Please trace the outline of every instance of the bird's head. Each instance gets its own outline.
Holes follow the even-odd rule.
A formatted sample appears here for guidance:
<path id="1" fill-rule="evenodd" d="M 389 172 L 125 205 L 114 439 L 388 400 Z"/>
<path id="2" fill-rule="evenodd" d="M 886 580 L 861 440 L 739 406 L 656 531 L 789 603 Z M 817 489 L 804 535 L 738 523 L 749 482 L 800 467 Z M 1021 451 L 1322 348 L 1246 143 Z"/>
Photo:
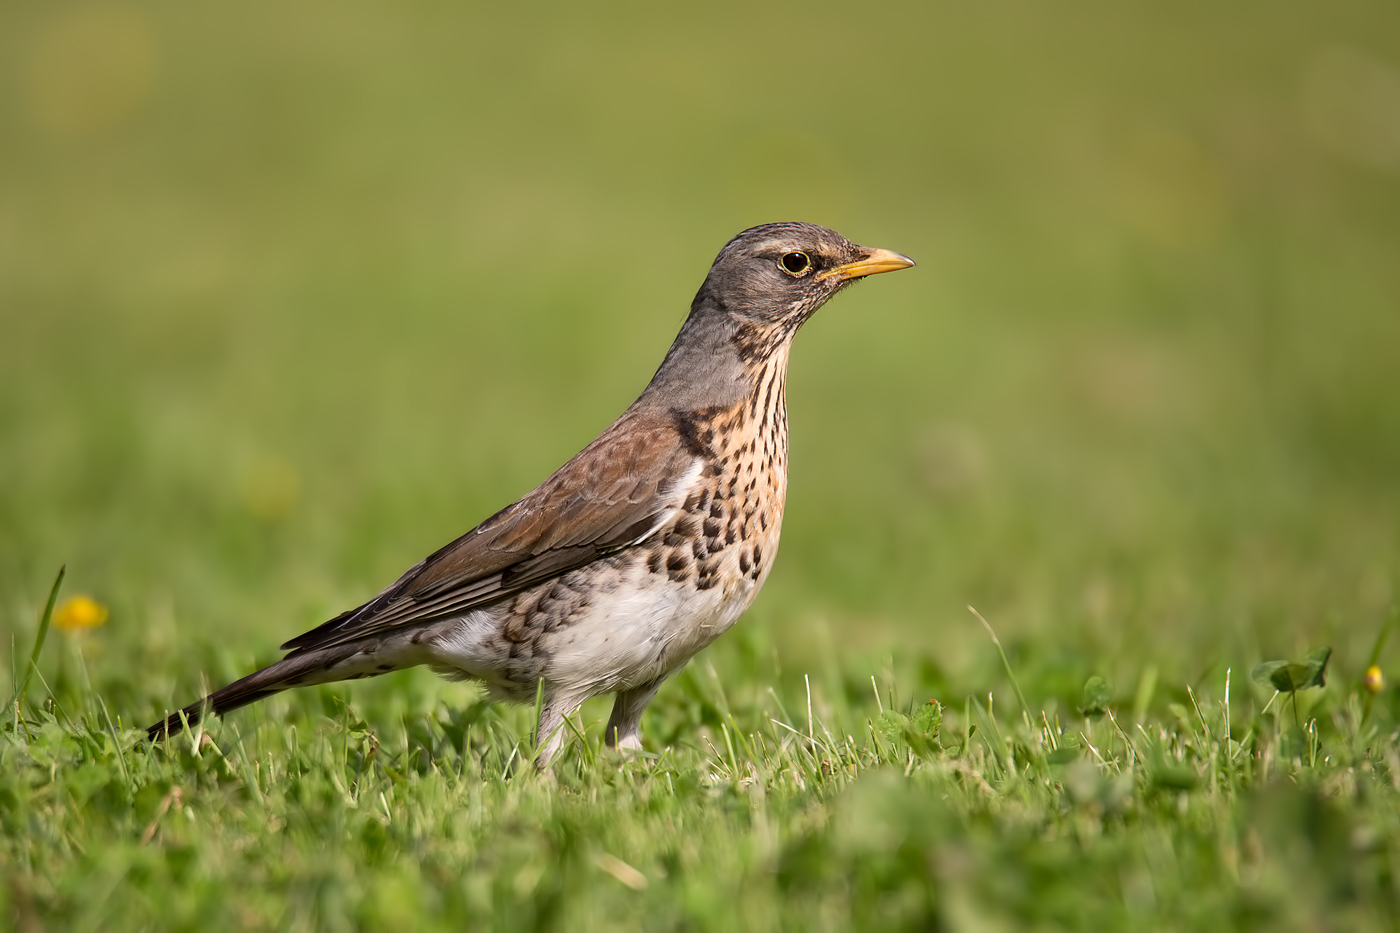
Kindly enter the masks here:
<path id="1" fill-rule="evenodd" d="M 766 349 L 787 340 L 826 301 L 851 282 L 866 276 L 911 267 L 914 261 L 895 252 L 858 246 L 830 229 L 807 223 L 774 223 L 753 227 L 737 235 L 720 251 L 697 298 L 697 305 L 705 303 L 731 318 L 741 339 L 746 336 Z"/>
<path id="2" fill-rule="evenodd" d="M 912 267 L 915 262 L 895 252 L 858 246 L 830 229 L 807 223 L 773 223 L 750 228 L 731 239 L 719 253 L 697 295 L 684 326 L 638 404 L 690 409 L 733 404 L 753 390 L 754 374 L 775 362 L 784 368 L 793 334 L 822 304 L 851 282 L 869 275 Z"/>

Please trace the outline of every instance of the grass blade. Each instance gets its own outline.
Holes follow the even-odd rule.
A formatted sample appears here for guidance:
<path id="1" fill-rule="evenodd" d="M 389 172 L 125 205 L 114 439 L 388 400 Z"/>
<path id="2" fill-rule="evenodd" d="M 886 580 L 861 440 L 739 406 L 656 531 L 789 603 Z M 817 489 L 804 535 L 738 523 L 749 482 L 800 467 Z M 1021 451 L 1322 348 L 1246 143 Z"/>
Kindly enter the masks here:
<path id="1" fill-rule="evenodd" d="M 969 605 L 968 608 L 986 630 L 998 651 L 1009 679 L 1017 696 L 1026 724 L 1031 725 L 1031 712 L 1001 643 L 994 630 L 981 614 L 973 607 Z"/>
<path id="2" fill-rule="evenodd" d="M 60 567 L 53 584 L 44 610 L 41 617 L 34 645 L 23 677 L 12 699 L 11 703 L 18 715 L 26 695 L 28 686 L 35 670 L 50 626 L 52 614 L 61 585 L 66 573 L 66 565 Z"/>

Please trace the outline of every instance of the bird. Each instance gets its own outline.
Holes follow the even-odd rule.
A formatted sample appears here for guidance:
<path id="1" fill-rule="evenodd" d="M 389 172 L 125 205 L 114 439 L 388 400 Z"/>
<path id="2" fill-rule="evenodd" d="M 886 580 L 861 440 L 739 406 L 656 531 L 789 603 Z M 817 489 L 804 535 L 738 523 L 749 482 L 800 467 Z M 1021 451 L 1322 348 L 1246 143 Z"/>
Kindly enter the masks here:
<path id="1" fill-rule="evenodd" d="M 715 258 L 672 345 L 642 394 L 599 436 L 529 493 L 416 564 L 375 597 L 282 644 L 285 657 L 148 726 L 149 739 L 167 738 L 210 713 L 221 715 L 289 688 L 372 677 L 423 664 L 451 679 L 482 681 L 492 699 L 537 704 L 533 760 L 540 771 L 550 770 L 570 716 L 591 696 L 616 694 L 604 736 L 608 747 L 641 751 L 641 716 L 665 680 L 733 625 L 758 595 L 774 563 L 786 499 L 788 448 L 786 385 L 790 347 L 799 328 L 837 292 L 868 276 L 912 267 L 914 260 L 893 251 L 858 246 L 832 230 L 808 222 L 755 225 L 730 239 Z"/>

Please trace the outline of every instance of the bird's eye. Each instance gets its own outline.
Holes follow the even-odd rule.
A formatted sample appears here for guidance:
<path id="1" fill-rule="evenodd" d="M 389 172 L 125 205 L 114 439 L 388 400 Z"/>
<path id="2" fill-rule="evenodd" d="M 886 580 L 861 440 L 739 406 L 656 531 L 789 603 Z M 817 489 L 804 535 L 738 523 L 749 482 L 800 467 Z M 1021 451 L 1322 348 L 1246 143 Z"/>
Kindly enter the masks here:
<path id="1" fill-rule="evenodd" d="M 799 251 L 786 253 L 780 260 L 780 266 L 787 273 L 794 276 L 802 276 L 812 269 L 812 261 L 806 253 Z"/>

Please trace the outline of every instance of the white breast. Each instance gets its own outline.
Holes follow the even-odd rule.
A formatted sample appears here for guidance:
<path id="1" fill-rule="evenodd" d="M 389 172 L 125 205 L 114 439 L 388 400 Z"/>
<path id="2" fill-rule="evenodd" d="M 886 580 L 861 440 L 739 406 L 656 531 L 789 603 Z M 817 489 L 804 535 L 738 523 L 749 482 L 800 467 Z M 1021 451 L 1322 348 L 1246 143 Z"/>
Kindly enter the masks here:
<path id="1" fill-rule="evenodd" d="M 608 594 L 599 594 L 568 624 L 541 636 L 537 645 L 544 654 L 537 674 L 558 688 L 593 695 L 635 687 L 649 682 L 680 666 L 730 628 L 755 597 L 762 581 L 743 581 L 738 587 L 697 590 L 691 583 L 670 581 L 665 574 L 653 574 L 639 561 L 626 568 L 626 577 Z M 433 668 L 482 680 L 501 696 L 520 698 L 524 689 L 533 696 L 533 685 L 508 682 L 506 648 L 500 636 L 499 608 L 474 611 L 444 626 L 432 641 Z"/>
<path id="2" fill-rule="evenodd" d="M 726 592 L 722 586 L 698 592 L 690 583 L 673 583 L 663 575 L 652 574 L 639 562 L 629 569 L 630 580 L 616 590 L 616 598 L 601 600 L 573 625 L 551 635 L 544 645 L 551 654 L 550 679 L 562 685 L 588 686 L 591 692 L 602 693 L 642 685 L 682 665 L 733 625 L 757 594 L 758 584 L 750 583 Z"/>

